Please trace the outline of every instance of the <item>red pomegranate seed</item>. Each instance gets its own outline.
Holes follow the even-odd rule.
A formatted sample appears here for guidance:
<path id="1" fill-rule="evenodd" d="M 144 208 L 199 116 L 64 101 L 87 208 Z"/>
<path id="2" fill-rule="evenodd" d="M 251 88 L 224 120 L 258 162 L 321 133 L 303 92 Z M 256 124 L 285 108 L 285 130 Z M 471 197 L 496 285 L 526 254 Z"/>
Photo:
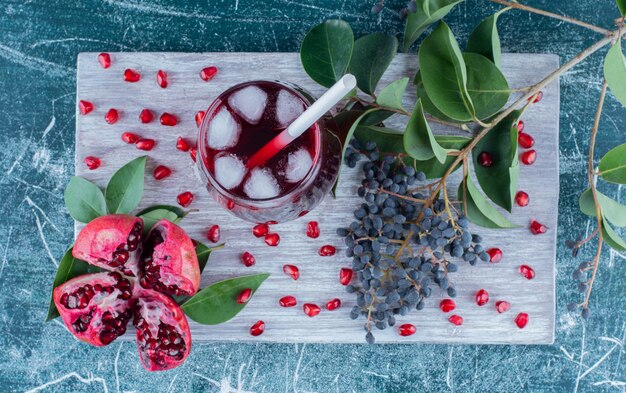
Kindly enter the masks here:
<path id="1" fill-rule="evenodd" d="M 518 134 L 518 142 L 520 146 L 527 149 L 532 147 L 534 144 L 534 138 L 529 134 L 522 132 Z"/>
<path id="2" fill-rule="evenodd" d="M 175 115 L 165 112 L 160 116 L 160 123 L 165 126 L 174 126 L 176 125 L 178 121 Z"/>
<path id="3" fill-rule="evenodd" d="M 177 149 L 181 151 L 185 152 L 189 151 L 190 147 L 186 141 L 185 140 L 185 139 L 180 136 L 177 138 L 176 147 Z"/>
<path id="4" fill-rule="evenodd" d="M 325 304 L 325 308 L 330 311 L 334 310 L 340 307 L 341 305 L 341 301 L 339 298 L 335 298 L 329 301 Z"/>
<path id="5" fill-rule="evenodd" d="M 509 302 L 505 301 L 497 301 L 495 304 L 496 309 L 498 313 L 503 313 L 509 310 L 511 305 L 510 304 Z"/>
<path id="6" fill-rule="evenodd" d="M 517 128 L 518 132 L 522 132 L 523 131 L 525 127 L 525 122 L 524 124 L 523 120 L 519 120 L 517 124 Z"/>
<path id="7" fill-rule="evenodd" d="M 251 288 L 246 288 L 243 290 L 237 295 L 236 300 L 238 304 L 243 304 L 248 302 L 251 297 L 252 293 L 252 292 Z"/>
<path id="8" fill-rule="evenodd" d="M 105 121 L 109 124 L 114 124 L 118 121 L 119 117 L 119 113 L 116 109 L 112 108 L 105 114 Z"/>
<path id="9" fill-rule="evenodd" d="M 235 207 L 235 202 L 233 200 L 229 199 L 227 202 L 227 206 L 226 206 L 228 210 L 233 210 Z M 194 153 L 192 156 L 192 157 L 195 162 L 195 150 Z M 194 148 L 195 149 L 194 147 L 192 150 L 192 152 Z"/>
<path id="10" fill-rule="evenodd" d="M 269 226 L 266 224 L 258 224 L 253 227 L 252 231 L 254 236 L 258 238 L 262 237 L 269 233 Z"/>
<path id="11" fill-rule="evenodd" d="M 144 108 L 140 113 L 139 116 L 140 122 L 145 124 L 149 123 L 154 119 L 154 115 L 152 111 L 148 109 Z"/>
<path id="12" fill-rule="evenodd" d="M 448 318 L 449 322 L 457 326 L 461 326 L 463 323 L 463 318 L 460 316 L 455 314 L 453 315 L 452 315 Z"/>
<path id="13" fill-rule="evenodd" d="M 482 306 L 488 303 L 489 299 L 489 296 L 486 290 L 482 289 L 480 289 L 480 290 L 476 292 L 475 299 L 476 302 L 478 306 Z"/>
<path id="14" fill-rule="evenodd" d="M 524 277 L 529 280 L 533 279 L 535 277 L 535 273 L 533 268 L 527 265 L 520 265 L 519 270 L 520 274 Z"/>
<path id="15" fill-rule="evenodd" d="M 536 161 L 537 155 L 536 151 L 533 149 L 534 150 L 529 150 L 521 154 L 520 159 L 523 164 L 527 165 L 531 165 Z"/>
<path id="16" fill-rule="evenodd" d="M 527 206 L 529 203 L 529 194 L 523 191 L 518 191 L 515 196 L 515 201 L 518 206 L 523 207 Z"/>
<path id="17" fill-rule="evenodd" d="M 533 99 L 532 100 L 532 102 L 535 103 L 540 102 L 543 97 L 543 93 L 544 92 L 540 91 L 539 92 L 535 94 L 536 95 L 530 97 L 529 100 Z M 534 96 L 534 100 L 533 98 Z"/>
<path id="18" fill-rule="evenodd" d="M 495 263 L 497 263 L 501 261 L 503 254 L 503 252 L 498 248 L 491 248 L 486 251 L 489 254 L 490 258 L 490 262 Z"/>
<path id="19" fill-rule="evenodd" d="M 194 198 L 194 195 L 190 192 L 187 191 L 182 193 L 177 196 L 177 202 L 183 207 L 188 207 L 192 202 Z"/>
<path id="20" fill-rule="evenodd" d="M 403 324 L 398 327 L 398 331 L 399 335 L 404 336 L 410 336 L 416 333 L 416 327 L 412 324 L 408 323 L 404 323 L 406 324 Z"/>
<path id="21" fill-rule="evenodd" d="M 345 286 L 347 285 L 351 282 L 353 274 L 353 270 L 349 268 L 342 268 L 340 269 L 339 278 L 340 284 Z"/>
<path id="22" fill-rule="evenodd" d="M 547 227 L 544 225 L 535 220 L 531 220 L 530 227 L 529 227 L 532 234 L 536 235 L 540 234 L 544 234 L 547 230 Z"/>
<path id="23" fill-rule="evenodd" d="M 320 256 L 331 256 L 335 254 L 336 250 L 336 249 L 334 246 L 330 245 L 323 245 L 318 252 Z"/>
<path id="24" fill-rule="evenodd" d="M 171 175 L 172 171 L 169 167 L 162 165 L 158 165 L 154 170 L 153 175 L 156 180 L 161 180 Z"/>
<path id="25" fill-rule="evenodd" d="M 210 66 L 210 67 L 203 68 L 200 73 L 200 77 L 205 81 L 208 81 L 214 78 L 218 71 L 218 68 L 214 66 Z"/>
<path id="26" fill-rule="evenodd" d="M 189 151 L 190 152 L 190 156 L 194 162 L 196 162 L 197 150 L 197 148 L 196 147 L 192 147 Z M 233 209 L 231 208 L 230 208 L 231 210 Z M 234 208 L 234 205 L 233 206 Z"/>
<path id="27" fill-rule="evenodd" d="M 130 132 L 124 132 L 121 137 L 121 138 L 125 143 L 130 144 L 135 144 L 140 138 L 138 135 Z"/>
<path id="28" fill-rule="evenodd" d="M 151 139 L 144 138 L 140 138 L 136 143 L 136 147 L 140 150 L 149 151 L 153 149 L 155 145 L 155 140 Z"/>
<path id="29" fill-rule="evenodd" d="M 110 67 L 111 63 L 111 58 L 109 54 L 107 53 L 100 53 L 98 56 L 98 61 L 100 64 L 104 69 L 108 69 Z"/>
<path id="30" fill-rule="evenodd" d="M 314 304 L 310 303 L 306 303 L 303 305 L 303 309 L 306 315 L 310 317 L 313 317 L 317 315 L 321 312 L 321 308 L 318 306 Z"/>
<path id="31" fill-rule="evenodd" d="M 298 214 L 298 217 L 302 217 L 310 212 L 308 210 L 304 210 L 302 211 Z"/>
<path id="32" fill-rule="evenodd" d="M 258 336 L 262 334 L 264 332 L 265 328 L 265 323 L 261 320 L 259 320 L 251 326 L 250 330 L 250 334 L 253 336 Z"/>
<path id="33" fill-rule="evenodd" d="M 479 155 L 478 159 L 478 163 L 482 166 L 487 167 L 489 167 L 493 166 L 493 159 L 490 153 L 488 152 L 481 152 Z"/>
<path id="34" fill-rule="evenodd" d="M 132 69 L 129 68 L 124 71 L 124 81 L 132 83 L 138 82 L 139 81 L 141 77 L 140 73 Z"/>
<path id="35" fill-rule="evenodd" d="M 442 299 L 439 305 L 439 308 L 445 313 L 452 311 L 456 308 L 456 306 L 455 302 L 451 299 Z"/>
<path id="36" fill-rule="evenodd" d="M 289 296 L 285 296 L 279 299 L 279 305 L 282 307 L 288 308 L 289 307 L 293 307 L 297 305 L 297 301 L 295 297 L 293 296 L 287 295 Z"/>
<path id="37" fill-rule="evenodd" d="M 99 168 L 101 164 L 101 160 L 99 158 L 92 156 L 87 156 L 84 160 L 85 163 L 89 170 L 94 170 L 98 168 Z"/>
<path id="38" fill-rule="evenodd" d="M 299 270 L 297 266 L 293 265 L 285 264 L 283 267 L 283 272 L 288 275 L 291 276 L 292 279 L 297 280 L 298 280 L 299 276 Z"/>
<path id="39" fill-rule="evenodd" d="M 267 245 L 273 247 L 278 246 L 280 241 L 280 236 L 276 233 L 269 233 L 265 235 L 264 240 Z"/>
<path id="40" fill-rule="evenodd" d="M 158 70 L 156 77 L 157 84 L 162 88 L 166 88 L 168 85 L 167 74 L 162 70 Z"/>
<path id="41" fill-rule="evenodd" d="M 215 243 L 219 242 L 221 233 L 219 225 L 215 224 L 208 228 L 207 233 L 207 238 L 210 242 Z"/>
<path id="42" fill-rule="evenodd" d="M 529 320 L 529 317 L 527 313 L 519 313 L 514 320 L 516 325 L 519 327 L 517 328 L 523 329 L 527 324 Z"/>
<path id="43" fill-rule="evenodd" d="M 307 223 L 306 235 L 311 238 L 318 238 L 320 234 L 319 224 L 315 221 L 311 221 Z"/>
<path id="44" fill-rule="evenodd" d="M 80 100 L 79 103 L 79 109 L 81 114 L 84 115 L 85 115 L 93 111 L 94 107 L 94 106 L 91 102 L 83 100 Z"/>
<path id="45" fill-rule="evenodd" d="M 241 260 L 244 265 L 244 266 L 249 267 L 253 266 L 256 262 L 255 258 L 251 253 L 246 251 L 241 256 Z"/>
<path id="46" fill-rule="evenodd" d="M 195 121 L 198 127 L 200 126 L 203 120 L 205 115 L 205 111 L 198 111 L 195 116 Z"/>

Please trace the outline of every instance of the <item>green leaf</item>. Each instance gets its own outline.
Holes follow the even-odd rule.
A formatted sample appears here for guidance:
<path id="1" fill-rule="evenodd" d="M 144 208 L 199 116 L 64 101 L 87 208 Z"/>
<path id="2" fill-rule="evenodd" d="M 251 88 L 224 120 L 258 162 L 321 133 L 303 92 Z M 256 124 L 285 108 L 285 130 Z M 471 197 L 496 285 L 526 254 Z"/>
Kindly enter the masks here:
<path id="1" fill-rule="evenodd" d="M 417 96 L 422 102 L 424 110 L 432 116 L 438 119 L 454 123 L 465 123 L 462 121 L 458 121 L 444 114 L 440 111 L 437 108 L 432 102 L 428 96 L 424 87 L 421 77 L 421 72 L 418 70 L 414 79 L 414 83 L 416 87 Z"/>
<path id="2" fill-rule="evenodd" d="M 472 121 L 475 117 L 476 113 L 467 88 L 467 72 L 465 62 L 455 38 L 447 25 L 442 21 L 437 28 L 425 39 L 419 50 L 418 56 L 422 81 L 427 94 L 434 106 L 445 115 L 459 121 Z"/>
<path id="3" fill-rule="evenodd" d="M 405 77 L 391 83 L 382 90 L 376 99 L 376 103 L 381 106 L 400 110 L 404 110 L 402 103 L 402 99 L 407 86 L 409 81 L 409 77 Z"/>
<path id="4" fill-rule="evenodd" d="M 352 30 L 349 24 L 342 20 L 329 20 L 316 26 L 309 31 L 302 42 L 300 53 L 301 62 L 306 73 L 315 81 L 321 85 L 327 87 L 331 86 L 345 74 L 352 55 L 354 43 L 354 38 Z"/>
<path id="5" fill-rule="evenodd" d="M 514 111 L 487 133 L 476 145 L 472 150 L 475 171 L 477 180 L 485 193 L 493 202 L 510 212 L 512 209 L 514 198 L 518 188 L 519 163 L 517 155 L 518 149 L 518 144 L 517 140 L 518 132 L 515 126 L 521 115 L 521 111 Z M 489 152 L 493 159 L 494 164 L 490 167 L 481 166 L 478 162 L 481 152 Z"/>
<path id="6" fill-rule="evenodd" d="M 196 240 L 196 252 L 199 265 L 201 274 L 202 273 L 207 263 L 212 252 L 219 249 L 224 248 L 224 243 L 220 244 L 213 247 L 209 247 L 202 243 Z"/>
<path id="7" fill-rule="evenodd" d="M 514 228 L 516 226 L 494 208 L 480 192 L 468 175 L 459 187 L 458 194 L 458 199 L 462 202 L 465 198 L 465 203 L 461 203 L 461 206 L 470 221 L 480 226 L 488 228 Z M 466 186 L 465 194 L 463 187 L 464 183 Z"/>
<path id="8" fill-rule="evenodd" d="M 615 250 L 622 252 L 626 252 L 626 243 L 613 229 L 607 222 L 603 220 L 602 223 L 602 232 L 605 243 Z"/>
<path id="9" fill-rule="evenodd" d="M 146 159 L 146 155 L 135 159 L 126 164 L 113 174 L 107 186 L 105 194 L 108 211 L 112 214 L 127 214 L 137 207 L 141 200 L 144 186 L 144 178 Z"/>
<path id="10" fill-rule="evenodd" d="M 604 76 L 607 83 L 613 94 L 623 106 L 626 106 L 626 59 L 622 53 L 621 42 L 621 37 L 609 50 L 606 56 L 604 64 Z"/>
<path id="11" fill-rule="evenodd" d="M 270 275 L 266 273 L 251 275 L 224 280 L 211 285 L 201 290 L 195 295 L 181 306 L 186 315 L 193 320 L 201 324 L 209 325 L 213 325 L 225 322 L 231 319 L 245 307 L 249 302 L 243 304 L 239 304 L 235 301 L 237 296 L 243 289 L 250 288 L 254 294 L 264 280 Z"/>
<path id="12" fill-rule="evenodd" d="M 446 151 L 438 144 L 425 118 L 423 108 L 420 100 L 418 99 L 414 110 L 404 133 L 404 147 L 407 153 L 413 158 L 420 161 L 428 160 L 434 157 L 441 163 L 444 163 L 447 155 Z"/>
<path id="13" fill-rule="evenodd" d="M 180 222 L 188 213 L 176 206 L 166 205 L 155 205 L 142 210 L 135 215 L 143 219 L 144 223 L 144 234 L 147 234 L 152 227 L 161 219 L 166 219 L 176 224 Z"/>
<path id="14" fill-rule="evenodd" d="M 107 214 L 107 209 L 105 199 L 103 194 L 99 187 L 93 183 L 79 176 L 73 176 L 65 190 L 64 197 L 66 207 L 72 217 L 76 220 L 83 223 L 87 223 L 96 218 Z"/>
<path id="15" fill-rule="evenodd" d="M 603 180 L 613 183 L 620 184 L 626 184 L 626 143 L 615 147 L 605 154 L 600 161 L 598 169 Z"/>
<path id="16" fill-rule="evenodd" d="M 626 0 L 616 0 L 616 3 L 623 17 L 626 16 Z"/>
<path id="17" fill-rule="evenodd" d="M 407 52 L 411 46 L 430 25 L 440 20 L 451 11 L 451 9 L 463 0 L 416 0 L 418 10 L 414 13 L 408 13 L 403 40 L 403 51 Z"/>
<path id="18" fill-rule="evenodd" d="M 488 59 L 480 54 L 470 53 L 463 54 L 467 72 L 467 89 L 476 113 L 476 117 L 482 120 L 489 118 L 503 108 L 509 98 L 510 92 L 508 82 L 500 70 Z"/>
<path id="19" fill-rule="evenodd" d="M 73 247 L 70 247 L 63 256 L 59 264 L 53 283 L 52 290 L 73 278 L 77 277 L 84 274 L 97 272 L 101 271 L 98 267 L 91 265 L 86 262 L 77 259 L 73 257 L 72 252 Z M 57 310 L 52 297 L 54 291 L 52 291 L 47 315 L 46 322 L 54 319 L 59 316 L 58 310 Z"/>
<path id="20" fill-rule="evenodd" d="M 350 60 L 349 67 L 350 72 L 356 77 L 358 87 L 364 92 L 368 94 L 373 95 L 380 79 L 391 62 L 397 52 L 398 40 L 393 36 L 381 33 L 374 33 L 362 37 L 356 40 L 354 44 L 354 51 Z"/>
<path id="21" fill-rule="evenodd" d="M 492 61 L 497 67 L 501 67 L 501 46 L 500 39 L 497 27 L 497 22 L 499 15 L 506 9 L 503 9 L 488 17 L 479 23 L 469 37 L 466 50 L 468 52 L 480 54 Z"/>
<path id="22" fill-rule="evenodd" d="M 596 194 L 603 218 L 607 220 L 614 225 L 618 227 L 622 227 L 626 226 L 626 206 L 618 202 L 596 190 Z M 595 206 L 591 189 L 588 189 L 582 193 L 579 199 L 579 205 L 581 212 L 588 216 L 595 217 L 597 216 Z"/>

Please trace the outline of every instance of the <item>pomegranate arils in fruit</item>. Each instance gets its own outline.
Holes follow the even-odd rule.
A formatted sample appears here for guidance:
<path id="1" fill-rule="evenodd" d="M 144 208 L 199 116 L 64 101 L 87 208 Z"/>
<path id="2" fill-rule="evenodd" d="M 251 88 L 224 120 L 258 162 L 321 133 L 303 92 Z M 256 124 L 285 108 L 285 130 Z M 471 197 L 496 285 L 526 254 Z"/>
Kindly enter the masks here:
<path id="1" fill-rule="evenodd" d="M 503 252 L 498 248 L 491 248 L 486 251 L 488 254 L 490 258 L 489 262 L 493 263 L 497 263 L 501 261 L 503 254 Z"/>
<path id="2" fill-rule="evenodd" d="M 197 149 L 198 148 L 194 147 L 190 149 L 190 156 L 195 163 L 196 161 Z M 230 209 L 232 209 L 231 207 Z M 234 208 L 234 205 L 233 206 Z"/>
<path id="3" fill-rule="evenodd" d="M 175 126 L 178 122 L 178 120 L 176 116 L 172 114 L 165 112 L 160 116 L 160 123 L 165 126 Z"/>
<path id="4" fill-rule="evenodd" d="M 330 245 L 323 245 L 319 250 L 319 252 L 318 252 L 320 256 L 331 256 L 335 254 L 336 250 L 336 249 L 334 246 Z"/>
<path id="5" fill-rule="evenodd" d="M 481 152 L 478 157 L 478 162 L 481 166 L 488 167 L 494 166 L 493 165 L 493 159 L 490 153 L 488 152 Z"/>
<path id="6" fill-rule="evenodd" d="M 167 74 L 162 70 L 158 70 L 156 77 L 157 84 L 162 88 L 166 88 L 168 85 Z"/>
<path id="7" fill-rule="evenodd" d="M 285 264 L 283 267 L 283 272 L 288 275 L 292 277 L 294 280 L 298 280 L 299 276 L 299 270 L 297 266 L 293 265 Z"/>
<path id="8" fill-rule="evenodd" d="M 216 224 L 210 227 L 207 231 L 207 238 L 210 242 L 215 243 L 219 242 L 221 233 L 220 226 Z"/>
<path id="9" fill-rule="evenodd" d="M 340 307 L 341 305 L 341 301 L 339 298 L 335 298 L 329 301 L 325 304 L 325 308 L 330 311 L 334 310 Z"/>
<path id="10" fill-rule="evenodd" d="M 108 69 L 111 65 L 111 58 L 109 54 L 110 53 L 100 53 L 98 56 L 98 61 L 100 64 L 104 69 Z"/>
<path id="11" fill-rule="evenodd" d="M 518 191 L 515 196 L 515 201 L 518 206 L 523 207 L 527 206 L 529 203 L 529 194 L 523 191 Z"/>
<path id="12" fill-rule="evenodd" d="M 247 267 L 253 266 L 256 262 L 255 258 L 251 253 L 246 251 L 242 254 L 241 259 L 242 263 Z"/>
<path id="13" fill-rule="evenodd" d="M 406 324 L 403 324 L 398 327 L 398 331 L 399 335 L 404 336 L 410 336 L 416 333 L 416 327 L 412 324 L 408 323 L 404 323 Z"/>
<path id="14" fill-rule="evenodd" d="M 269 233 L 269 226 L 266 224 L 258 224 L 253 227 L 252 231 L 254 236 L 258 238 L 262 237 Z"/>
<path id="15" fill-rule="evenodd" d="M 191 192 L 187 191 L 182 193 L 177 196 L 177 203 L 183 207 L 188 207 L 192 202 L 194 198 L 194 196 Z"/>
<path id="16" fill-rule="evenodd" d="M 531 222 L 529 228 L 532 234 L 537 235 L 546 233 L 547 229 L 548 228 L 544 225 L 535 220 L 531 220 Z"/>
<path id="17" fill-rule="evenodd" d="M 307 223 L 306 235 L 310 238 L 318 238 L 320 234 L 320 229 L 318 223 L 315 221 L 311 221 Z"/>
<path id="18" fill-rule="evenodd" d="M 509 302 L 505 301 L 497 301 L 495 304 L 496 309 L 498 313 L 503 313 L 509 310 L 511 306 Z"/>
<path id="19" fill-rule="evenodd" d="M 156 180 L 161 180 L 171 175 L 172 172 L 171 169 L 166 166 L 162 165 L 158 165 L 154 170 L 153 175 Z"/>
<path id="20" fill-rule="evenodd" d="M 304 313 L 309 317 L 313 317 L 317 315 L 321 312 L 321 308 L 318 306 L 314 304 L 310 303 L 305 303 L 303 306 Z"/>
<path id="21" fill-rule="evenodd" d="M 527 165 L 531 165 L 536 161 L 537 155 L 536 151 L 533 149 L 534 150 L 529 150 L 521 154 L 520 159 L 523 164 Z"/>
<path id="22" fill-rule="evenodd" d="M 141 77 L 140 73 L 132 69 L 129 68 L 124 71 L 124 81 L 132 83 L 137 82 L 139 81 Z"/>
<path id="23" fill-rule="evenodd" d="M 349 268 L 342 268 L 340 269 L 339 278 L 340 284 L 345 286 L 349 284 L 352 279 L 353 274 L 353 270 Z"/>
<path id="24" fill-rule="evenodd" d="M 147 138 L 140 138 L 136 143 L 136 148 L 140 150 L 149 151 L 153 149 L 156 143 L 155 140 Z"/>
<path id="25" fill-rule="evenodd" d="M 532 147 L 534 144 L 534 138 L 529 134 L 522 132 L 518 134 L 518 142 L 520 146 L 527 149 Z"/>
<path id="26" fill-rule="evenodd" d="M 92 156 L 87 156 L 84 160 L 85 163 L 89 170 L 94 170 L 98 168 L 99 168 L 101 164 L 101 160 L 99 158 Z"/>
<path id="27" fill-rule="evenodd" d="M 218 71 L 218 68 L 214 66 L 210 66 L 210 67 L 203 68 L 200 73 L 200 77 L 205 81 L 208 81 L 214 78 Z"/>
<path id="28" fill-rule="evenodd" d="M 449 322 L 457 326 L 461 326 L 463 323 L 463 319 L 461 316 L 454 314 L 456 315 L 451 315 L 448 319 Z"/>
<path id="29" fill-rule="evenodd" d="M 517 327 L 521 329 L 525 327 L 527 324 L 529 320 L 529 317 L 527 313 L 519 313 L 514 320 Z"/>
<path id="30" fill-rule="evenodd" d="M 114 124 L 118 121 L 119 117 L 119 112 L 114 108 L 110 108 L 105 115 L 105 121 L 109 124 Z"/>
<path id="31" fill-rule="evenodd" d="M 130 132 L 124 132 L 121 137 L 121 138 L 125 143 L 130 144 L 135 144 L 140 138 L 138 135 Z"/>
<path id="32" fill-rule="evenodd" d="M 200 126 L 203 120 L 205 115 L 205 111 L 198 111 L 195 116 L 195 121 L 198 127 Z"/>
<path id="33" fill-rule="evenodd" d="M 140 113 L 139 116 L 140 122 L 145 124 L 149 123 L 154 119 L 154 115 L 152 111 L 144 108 Z"/>
<path id="34" fill-rule="evenodd" d="M 252 293 L 252 292 L 251 288 L 246 288 L 240 292 L 237 296 L 236 301 L 239 304 L 243 304 L 248 302 L 251 297 Z"/>
<path id="35" fill-rule="evenodd" d="M 489 299 L 489 296 L 486 290 L 482 289 L 476 292 L 475 297 L 476 304 L 479 306 L 482 306 L 488 303 Z"/>
<path id="36" fill-rule="evenodd" d="M 177 139 L 176 148 L 181 151 L 185 152 L 189 151 L 190 147 L 186 141 L 185 140 L 185 139 L 180 136 Z"/>
<path id="37" fill-rule="evenodd" d="M 456 308 L 456 306 L 455 302 L 451 299 L 442 299 L 439 305 L 439 308 L 445 313 L 452 311 Z"/>
<path id="38" fill-rule="evenodd" d="M 533 268 L 527 265 L 520 265 L 519 270 L 520 274 L 524 277 L 529 280 L 533 279 L 535 277 L 535 273 Z"/>
<path id="39" fill-rule="evenodd" d="M 269 233 L 265 235 L 264 240 L 267 245 L 273 247 L 278 246 L 280 242 L 280 236 L 276 233 Z"/>
<path id="40" fill-rule="evenodd" d="M 94 106 L 91 102 L 83 100 L 80 100 L 79 103 L 79 110 L 82 115 L 85 115 L 93 111 L 94 107 Z"/>
<path id="41" fill-rule="evenodd" d="M 259 320 L 251 326 L 250 330 L 250 334 L 253 336 L 258 336 L 262 334 L 264 332 L 265 328 L 265 323 L 261 320 Z"/>
<path id="42" fill-rule="evenodd" d="M 517 124 L 517 128 L 518 132 L 522 132 L 525 128 L 525 122 L 524 124 L 523 120 L 519 120 Z"/>
<path id="43" fill-rule="evenodd" d="M 297 301 L 295 297 L 290 295 L 283 297 L 279 299 L 279 305 L 282 307 L 288 308 L 289 307 L 293 307 L 297 305 Z"/>

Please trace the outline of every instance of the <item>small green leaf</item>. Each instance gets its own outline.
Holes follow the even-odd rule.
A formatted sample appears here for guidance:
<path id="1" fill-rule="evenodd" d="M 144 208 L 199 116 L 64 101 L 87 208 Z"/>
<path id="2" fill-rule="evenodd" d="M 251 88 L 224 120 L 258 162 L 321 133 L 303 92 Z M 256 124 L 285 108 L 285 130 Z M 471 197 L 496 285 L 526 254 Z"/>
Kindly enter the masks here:
<path id="1" fill-rule="evenodd" d="M 467 72 L 467 89 L 476 113 L 476 117 L 482 120 L 489 118 L 503 108 L 509 98 L 510 92 L 508 82 L 500 70 L 488 59 L 480 54 L 470 53 L 463 54 Z"/>
<path id="2" fill-rule="evenodd" d="M 626 16 L 626 0 L 616 0 L 616 3 L 623 17 Z"/>
<path id="3" fill-rule="evenodd" d="M 617 251 L 626 252 L 626 243 L 613 229 L 604 219 L 602 222 L 602 230 L 603 238 L 606 244 L 607 244 L 612 248 Z"/>
<path id="4" fill-rule="evenodd" d="M 464 211 L 467 206 L 466 217 L 472 222 L 480 226 L 488 228 L 511 228 L 518 227 L 509 221 L 509 220 L 496 210 L 480 192 L 468 175 L 459 187 L 458 194 L 458 198 L 461 202 L 461 206 Z M 465 193 L 463 187 L 464 183 L 466 187 Z M 465 198 L 465 203 L 462 202 Z"/>
<path id="5" fill-rule="evenodd" d="M 462 121 L 458 121 L 444 114 L 440 111 L 437 108 L 432 102 L 428 96 L 424 87 L 421 77 L 421 72 L 418 70 L 414 79 L 414 83 L 416 87 L 417 96 L 422 102 L 423 107 L 425 111 L 435 118 L 446 121 L 460 124 L 465 122 Z"/>
<path id="6" fill-rule="evenodd" d="M 327 87 L 331 86 L 345 74 L 352 55 L 354 43 L 354 38 L 352 30 L 349 24 L 342 20 L 329 20 L 316 26 L 309 31 L 302 42 L 300 53 L 301 62 L 306 73 L 315 81 L 321 85 Z"/>
<path id="7" fill-rule="evenodd" d="M 621 37 L 609 50 L 606 56 L 604 64 L 604 76 L 610 89 L 613 94 L 623 106 L 626 106 L 626 59 L 622 53 L 621 42 Z"/>
<path id="8" fill-rule="evenodd" d="M 107 209 L 105 199 L 103 194 L 99 187 L 93 183 L 79 176 L 73 176 L 65 190 L 64 194 L 65 204 L 71 216 L 76 220 L 83 223 L 87 223 L 96 218 L 107 214 Z"/>
<path id="9" fill-rule="evenodd" d="M 600 172 L 602 179 L 609 182 L 619 184 L 626 184 L 626 143 L 615 147 L 605 154 L 601 160 L 598 168 Z"/>
<path id="10" fill-rule="evenodd" d="M 447 155 L 446 151 L 438 144 L 425 118 L 423 108 L 420 100 L 418 99 L 414 110 L 404 133 L 404 147 L 407 153 L 413 158 L 420 161 L 427 160 L 436 157 L 440 163 L 444 163 Z"/>
<path id="11" fill-rule="evenodd" d="M 209 325 L 213 325 L 225 322 L 229 320 L 239 313 L 249 302 L 243 304 L 239 304 L 235 301 L 237 296 L 243 289 L 250 288 L 254 294 L 264 280 L 270 276 L 266 273 L 244 276 L 218 282 L 207 287 L 201 290 L 195 295 L 181 306 L 186 315 L 193 320 L 201 324 Z"/>
<path id="12" fill-rule="evenodd" d="M 503 9 L 488 17 L 479 23 L 471 34 L 468 40 L 466 51 L 483 55 L 494 63 L 497 67 L 501 67 L 501 46 L 500 39 L 497 27 L 497 20 L 501 13 L 507 9 Z"/>
<path id="13" fill-rule="evenodd" d="M 354 51 L 350 60 L 349 67 L 350 72 L 356 77 L 358 87 L 364 92 L 368 94 L 373 95 L 380 79 L 391 62 L 397 52 L 398 40 L 393 36 L 381 33 L 374 33 L 362 37 L 356 40 L 354 44 Z"/>
<path id="14" fill-rule="evenodd" d="M 202 243 L 196 240 L 196 252 L 199 265 L 201 274 L 202 273 L 207 263 L 212 252 L 219 249 L 224 248 L 224 243 L 220 244 L 213 247 L 209 247 Z"/>
<path id="15" fill-rule="evenodd" d="M 406 77 L 395 81 L 391 83 L 382 90 L 378 96 L 376 100 L 377 104 L 384 107 L 396 109 L 400 110 L 404 110 L 402 103 L 403 96 L 409 81 L 409 77 Z"/>
<path id="16" fill-rule="evenodd" d="M 452 8 L 464 0 L 417 0 L 417 11 L 414 13 L 409 13 L 407 17 L 403 41 L 403 51 L 407 52 L 411 46 L 430 25 L 440 20 L 452 10 Z"/>
<path id="17" fill-rule="evenodd" d="M 626 206 L 618 202 L 596 190 L 596 194 L 603 218 L 607 220 L 614 225 L 618 227 L 622 227 L 626 226 Z M 588 216 L 595 217 L 597 216 L 593 196 L 591 189 L 588 189 L 582 193 L 579 199 L 579 205 L 581 212 Z"/>
<path id="18" fill-rule="evenodd" d="M 146 155 L 135 159 L 126 164 L 113 174 L 107 186 L 105 194 L 108 211 L 112 214 L 127 214 L 137 207 L 141 200 L 144 186 L 144 178 L 146 159 Z"/>
<path id="19" fill-rule="evenodd" d="M 187 214 L 184 210 L 176 206 L 166 205 L 155 205 L 142 210 L 135 215 L 143 219 L 144 223 L 144 234 L 147 234 L 152 227 L 161 219 L 166 219 L 176 224 L 180 222 Z"/>
<path id="20" fill-rule="evenodd" d="M 457 157 L 454 156 L 447 156 L 445 162 L 442 164 L 434 157 L 429 160 L 416 162 L 416 169 L 425 173 L 426 177 L 429 179 L 434 179 L 442 177 L 451 166 Z M 471 138 L 460 136 L 435 135 L 436 140 L 440 146 L 447 150 L 459 150 L 464 148 L 471 140 Z M 452 172 L 461 167 L 457 165 Z"/>

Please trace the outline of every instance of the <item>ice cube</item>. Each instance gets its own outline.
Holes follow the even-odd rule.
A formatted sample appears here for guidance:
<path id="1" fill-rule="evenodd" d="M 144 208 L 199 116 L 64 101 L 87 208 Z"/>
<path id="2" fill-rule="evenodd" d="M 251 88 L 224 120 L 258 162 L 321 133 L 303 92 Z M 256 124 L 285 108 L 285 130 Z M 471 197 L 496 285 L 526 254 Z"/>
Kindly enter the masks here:
<path id="1" fill-rule="evenodd" d="M 311 156 L 309 152 L 306 148 L 302 148 L 289 154 L 287 160 L 287 164 L 285 170 L 285 176 L 287 181 L 291 183 L 295 183 L 301 181 L 306 175 L 310 169 L 312 165 L 312 160 Z"/>
<path id="2" fill-rule="evenodd" d="M 209 139 L 208 143 L 211 148 L 218 150 L 226 149 L 234 146 L 238 141 L 241 131 L 241 125 L 225 107 L 221 107 L 223 108 L 211 119 L 208 131 L 209 135 Z"/>
<path id="3" fill-rule="evenodd" d="M 228 102 L 231 108 L 240 116 L 248 122 L 252 124 L 258 124 L 264 112 L 268 98 L 267 93 L 258 87 L 253 85 L 241 89 L 232 94 L 228 99 Z"/>
<path id="4" fill-rule="evenodd" d="M 235 155 L 224 155 L 217 158 L 214 162 L 214 170 L 216 179 L 220 185 L 229 190 L 238 186 L 241 182 L 245 174 L 245 166 L 241 160 Z"/>
<path id="5" fill-rule="evenodd" d="M 281 90 L 278 95 L 276 105 L 276 120 L 281 128 L 287 127 L 290 124 L 304 111 L 304 103 L 297 97 L 288 91 L 286 90 Z"/>
<path id="6" fill-rule="evenodd" d="M 280 187 L 276 179 L 269 168 L 254 168 L 250 174 L 244 185 L 244 191 L 251 199 L 266 199 L 276 197 L 280 192 Z"/>

